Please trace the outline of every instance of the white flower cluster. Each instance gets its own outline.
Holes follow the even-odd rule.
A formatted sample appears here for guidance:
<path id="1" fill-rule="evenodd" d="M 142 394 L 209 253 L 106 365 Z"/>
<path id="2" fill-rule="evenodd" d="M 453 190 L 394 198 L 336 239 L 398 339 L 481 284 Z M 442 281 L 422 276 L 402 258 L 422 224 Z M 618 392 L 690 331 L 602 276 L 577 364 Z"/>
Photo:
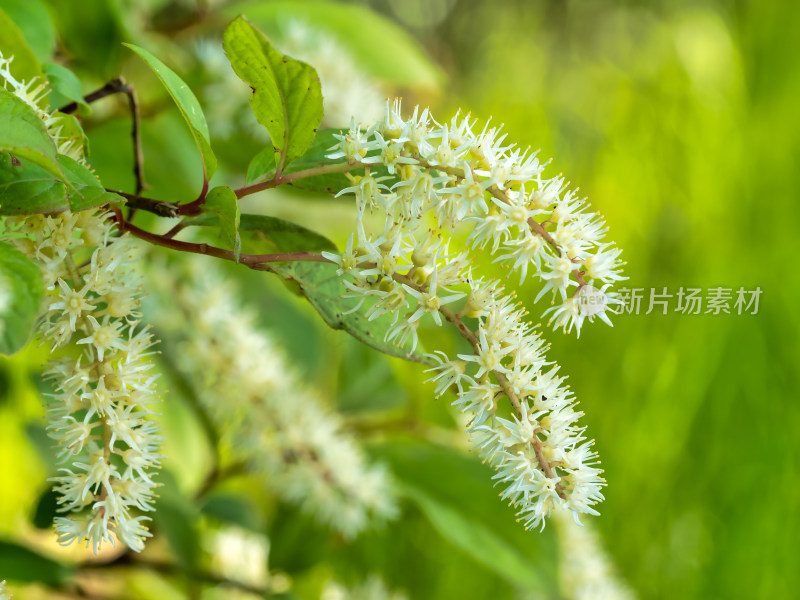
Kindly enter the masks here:
<path id="1" fill-rule="evenodd" d="M 0 600 L 11 600 L 12 596 L 11 595 L 7 590 L 5 584 L 5 580 L 1 581 L 0 582 Z"/>
<path id="2" fill-rule="evenodd" d="M 557 511 L 555 515 L 557 525 L 559 544 L 559 579 L 563 596 L 570 600 L 634 600 L 637 596 L 614 572 L 613 566 L 602 546 L 600 538 L 590 523 L 578 526 L 565 511 Z"/>
<path id="3" fill-rule="evenodd" d="M 601 239 L 607 229 L 599 214 L 588 212 L 586 202 L 567 189 L 562 177 L 546 179 L 538 158 L 504 142 L 505 134 L 487 126 L 478 134 L 468 117 L 457 117 L 444 126 L 434 122 L 427 110 L 415 109 L 412 118 L 402 119 L 398 101 L 387 105 L 384 119 L 364 131 L 352 126 L 328 157 L 366 168 L 363 176 L 348 175 L 353 185 L 340 193 L 355 193 L 357 208 L 356 241 L 351 233 L 344 254 L 322 253 L 339 266 L 351 295 L 366 303 L 368 318 L 393 315 L 386 340 L 416 347 L 418 326 L 425 318 L 441 326 L 443 317 L 454 324 L 473 350 L 452 359 L 441 352 L 432 355 L 437 395 L 454 386 L 460 395 L 455 404 L 472 418 L 468 429 L 474 444 L 497 470 L 497 480 L 506 486 L 502 496 L 517 506 L 526 527 L 537 527 L 552 508 L 563 505 L 576 513 L 595 513 L 591 506 L 602 499 L 600 470 L 594 466 L 596 457 L 577 422 L 580 414 L 556 367 L 544 357 L 545 343 L 524 318 L 526 314 L 498 282 L 474 276 L 470 261 L 482 250 L 524 277 L 531 273 L 544 282 L 539 297 L 551 290 L 563 303 L 551 310 L 557 327 L 578 328 L 596 315 L 608 322 L 605 310 L 615 300 L 611 291 L 595 290 L 603 299 L 590 311 L 580 310 L 580 293 L 597 279 L 607 285 L 621 278 L 619 250 Z M 508 397 L 517 414 L 510 420 L 495 416 L 499 399 Z M 453 250 L 451 240 L 467 237 L 465 246 Z M 477 329 L 469 328 L 462 317 L 476 318 Z"/>
<path id="4" fill-rule="evenodd" d="M 134 266 L 137 258 L 129 237 L 115 236 L 114 225 L 106 213 L 93 210 L 76 214 L 67 211 L 56 215 L 37 215 L 10 219 L 15 237 L 10 240 L 40 265 L 47 290 L 45 315 L 39 329 L 41 338 L 54 349 L 72 348 L 72 355 L 50 361 L 44 376 L 53 386 L 47 406 L 48 433 L 60 446 L 59 460 L 69 463 L 54 480 L 61 512 L 70 516 L 55 518 L 60 544 L 84 541 L 97 552 L 103 542 L 118 539 L 132 549 L 139 552 L 149 534 L 145 522 L 150 518 L 133 513 L 153 511 L 153 469 L 158 467 L 160 438 L 149 405 L 155 401 L 153 364 L 147 359 L 153 340 L 148 328 L 139 326 L 141 285 Z"/>
<path id="5" fill-rule="evenodd" d="M 31 107 L 42 120 L 48 133 L 53 140 L 59 154 L 66 155 L 76 160 L 84 160 L 84 150 L 83 141 L 71 136 L 63 135 L 65 115 L 48 112 L 45 108 L 45 100 L 49 92 L 47 84 L 38 77 L 32 79 L 27 82 L 20 81 L 13 76 L 10 69 L 13 57 L 5 58 L 0 50 L 0 78 L 3 88 L 13 93 Z"/>
<path id="6" fill-rule="evenodd" d="M 346 133 L 337 137 L 341 142 L 328 157 L 368 167 L 365 176 L 350 176 L 354 185 L 339 193 L 356 193 L 358 212 L 358 244 L 356 255 L 349 243 L 342 271 L 354 271 L 369 283 L 414 269 L 418 277 L 439 271 L 439 265 L 447 265 L 448 279 L 438 278 L 440 288 L 468 279 L 468 263 L 475 249 L 488 249 L 495 261 L 520 273 L 520 283 L 530 272 L 544 283 L 535 301 L 550 291 L 563 302 L 550 310 L 555 326 L 579 331 L 584 321 L 596 315 L 610 325 L 606 311 L 617 300 L 607 287 L 621 279 L 620 249 L 602 239 L 608 230 L 600 214 L 588 211 L 589 204 L 568 188 L 563 177 L 543 178 L 544 165 L 536 156 L 504 142 L 506 135 L 498 128 L 486 126 L 477 135 L 470 117 L 455 116 L 449 124 L 439 125 L 426 110 L 415 109 L 411 118 L 403 120 L 398 101 L 387 105 L 384 118 L 364 131 L 354 126 Z M 590 311 L 580 310 L 580 289 L 602 281 L 602 298 L 593 298 L 600 307 Z M 462 223 L 469 234 L 467 250 L 450 253 L 446 240 Z M 383 231 L 376 235 L 367 234 L 364 218 L 366 212 L 376 210 L 385 215 Z M 396 291 L 360 287 L 380 299 L 379 307 L 403 302 Z M 374 269 L 355 269 L 359 262 L 376 262 Z M 414 325 L 404 325 L 411 337 Z"/>
<path id="7" fill-rule="evenodd" d="M 144 522 L 150 518 L 134 513 L 152 511 L 153 487 L 152 470 L 158 466 L 160 438 L 149 405 L 155 401 L 152 365 L 147 358 L 153 339 L 147 328 L 139 326 L 141 286 L 134 266 L 136 259 L 129 237 L 115 235 L 114 223 L 104 211 L 92 210 L 76 214 L 66 211 L 59 214 L 8 218 L 6 222 L 9 239 L 40 266 L 48 295 L 45 315 L 39 328 L 40 335 L 53 349 L 70 348 L 80 355 L 51 360 L 44 375 L 53 385 L 47 408 L 48 433 L 60 446 L 59 460 L 69 463 L 54 480 L 60 512 L 70 514 L 54 520 L 61 545 L 84 540 L 96 553 L 104 542 L 118 540 L 139 552 L 150 535 Z M 0 58 L 0 77 L 6 86 L 38 113 L 59 151 L 83 162 L 84 150 L 82 138 L 61 139 L 61 117 L 40 108 L 47 88 L 36 79 L 25 84 L 14 78 L 9 69 L 11 59 Z"/>
<path id="8" fill-rule="evenodd" d="M 378 466 L 369 466 L 356 442 L 343 431 L 336 415 L 321 403 L 316 393 L 304 384 L 272 340 L 257 326 L 254 316 L 239 301 L 229 282 L 203 260 L 190 261 L 185 285 L 164 291 L 165 301 L 153 315 L 155 322 L 171 340 L 182 343 L 176 354 L 180 369 L 196 383 L 195 390 L 238 454 L 249 461 L 255 470 L 267 473 L 275 492 L 347 537 L 353 537 L 370 525 L 371 521 L 393 517 L 396 511 L 393 494 L 386 471 Z M 179 314 L 167 310 L 170 306 L 183 312 Z"/>

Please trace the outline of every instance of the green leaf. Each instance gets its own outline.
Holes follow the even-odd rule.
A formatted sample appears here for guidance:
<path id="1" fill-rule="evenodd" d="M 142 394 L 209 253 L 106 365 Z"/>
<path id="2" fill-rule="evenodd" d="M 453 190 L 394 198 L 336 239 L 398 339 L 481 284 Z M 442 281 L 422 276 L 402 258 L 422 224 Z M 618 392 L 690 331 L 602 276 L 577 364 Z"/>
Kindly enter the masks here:
<path id="1" fill-rule="evenodd" d="M 74 140 L 81 148 L 81 154 L 84 156 L 88 155 L 88 139 L 82 126 L 81 123 L 75 115 L 56 111 L 52 113 L 53 117 L 59 119 L 56 128 L 60 129 L 58 136 L 61 144 L 67 140 Z"/>
<path id="2" fill-rule="evenodd" d="M 224 523 L 236 525 L 246 529 L 260 533 L 264 531 L 265 524 L 262 516 L 254 505 L 244 497 L 225 493 L 218 493 L 210 496 L 201 508 L 201 512 Z"/>
<path id="3" fill-rule="evenodd" d="M 236 74 L 254 90 L 250 102 L 257 119 L 267 130 L 271 137 L 275 150 L 282 157 L 277 161 L 279 171 L 304 154 L 313 141 L 323 113 L 322 98 L 319 79 L 314 69 L 306 63 L 284 56 L 272 47 L 264 35 L 243 18 L 239 17 L 229 25 L 224 34 L 223 46 Z"/>
<path id="4" fill-rule="evenodd" d="M 70 209 L 76 212 L 111 203 L 124 203 L 124 199 L 113 193 L 106 191 L 91 171 L 82 164 L 65 155 L 58 155 L 58 162 L 68 183 L 56 178 L 49 172 L 36 165 L 24 160 L 13 162 L 9 154 L 1 154 L 0 159 L 0 215 L 19 215 L 58 212 Z"/>
<path id="5" fill-rule="evenodd" d="M 50 172 L 58 178 L 63 179 L 56 157 L 56 148 L 46 129 L 42 120 L 31 107 L 12 93 L 0 88 L 0 151 L 8 151 L 18 158 L 26 158 Z"/>
<path id="6" fill-rule="evenodd" d="M 316 252 L 325 250 L 336 251 L 336 247 L 334 243 L 324 236 L 295 223 L 274 217 L 263 215 L 241 214 L 238 230 L 242 241 L 243 247 L 248 253 L 261 254 L 283 252 Z M 219 217 L 210 213 L 193 218 L 186 223 L 190 226 L 215 226 L 219 224 Z"/>
<path id="7" fill-rule="evenodd" d="M 40 269 L 20 251 L 5 242 L 0 242 L 0 354 L 12 354 L 25 346 L 35 325 L 43 297 L 44 288 Z"/>
<path id="8" fill-rule="evenodd" d="M 282 1 L 237 4 L 224 11 L 229 15 L 246 14 L 249 20 L 275 39 L 279 39 L 291 21 L 299 21 L 307 24 L 315 30 L 328 34 L 347 50 L 354 61 L 367 73 L 392 85 L 435 90 L 439 88 L 443 79 L 443 72 L 426 55 L 417 41 L 398 25 L 364 6 L 315 0 L 302 2 Z"/>
<path id="9" fill-rule="evenodd" d="M 70 210 L 78 212 L 110 203 L 124 203 L 125 201 L 122 197 L 114 193 L 106 191 L 94 174 L 84 165 L 65 155 L 59 155 L 58 159 L 70 185 L 66 192 Z"/>
<path id="10" fill-rule="evenodd" d="M 475 521 L 452 505 L 440 502 L 418 489 L 406 485 L 403 489 L 406 496 L 416 503 L 440 534 L 482 564 L 498 573 L 509 581 L 528 590 L 542 587 L 540 576 L 533 567 L 522 559 L 519 554 L 486 526 Z"/>
<path id="11" fill-rule="evenodd" d="M 179 490 L 177 483 L 172 473 L 164 468 L 159 475 L 159 482 L 162 486 L 159 490 L 160 497 L 157 504 L 157 509 L 152 515 L 157 532 L 163 534 L 180 562 L 188 571 L 193 572 L 198 564 L 200 553 L 200 541 L 197 526 L 198 513 L 190 499 Z"/>
<path id="12" fill-rule="evenodd" d="M 41 66 L 33 51 L 26 41 L 23 33 L 5 11 L 5 5 L 0 10 L 0 50 L 5 58 L 13 57 L 10 68 L 13 76 L 19 81 L 27 82 L 42 74 Z"/>
<path id="13" fill-rule="evenodd" d="M 40 495 L 33 513 L 31 516 L 31 523 L 38 529 L 50 529 L 53 525 L 54 520 L 57 515 L 57 509 L 59 508 L 58 501 L 59 494 L 54 491 L 50 486 L 44 489 Z"/>
<path id="14" fill-rule="evenodd" d="M 363 315 L 368 303 L 361 309 L 351 312 L 359 300 L 344 297 L 348 290 L 343 286 L 344 279 L 336 274 L 337 266 L 331 263 L 299 262 L 271 263 L 269 269 L 294 286 L 296 292 L 307 298 L 328 325 L 335 329 L 342 329 L 364 343 L 386 354 L 420 362 L 426 362 L 420 353 L 411 353 L 410 344 L 402 347 L 383 341 L 390 324 L 389 315 L 370 321 Z M 336 246 L 324 236 L 293 223 L 269 216 L 243 214 L 241 218 L 239 229 L 243 251 L 249 254 L 265 254 L 303 252 L 336 251 Z M 211 226 L 216 224 L 216 215 L 202 215 L 191 220 L 189 224 L 193 226 Z"/>
<path id="15" fill-rule="evenodd" d="M 370 302 L 365 301 L 362 307 L 354 311 L 358 303 L 358 299 L 345 297 L 348 291 L 343 284 L 345 279 L 336 273 L 337 265 L 330 263 L 308 262 L 288 262 L 270 264 L 270 269 L 288 281 L 296 284 L 300 292 L 311 304 L 330 327 L 343 330 L 362 342 L 386 354 L 420 362 L 427 362 L 418 351 L 412 352 L 409 344 L 402 346 L 384 341 L 385 335 L 391 325 L 391 319 L 388 314 L 369 322 L 365 314 Z"/>
<path id="16" fill-rule="evenodd" d="M 40 167 L 26 160 L 14 162 L 9 154 L 3 152 L 0 156 L 0 214 L 7 215 L 19 215 L 43 213 L 66 210 L 68 207 L 65 183 Z"/>
<path id="17" fill-rule="evenodd" d="M 71 102 L 76 102 L 79 106 L 82 114 L 89 114 L 90 110 L 89 106 L 83 99 L 83 95 L 80 81 L 74 73 L 65 67 L 57 63 L 44 63 L 43 70 L 50 84 L 52 92 L 49 101 L 50 107 L 55 108 L 59 108 Z"/>
<path id="18" fill-rule="evenodd" d="M 553 551 L 547 547 L 546 540 L 525 531 L 515 521 L 512 509 L 501 505 L 492 484 L 493 469 L 453 449 L 415 442 L 402 442 L 396 441 L 373 446 L 370 453 L 379 460 L 386 461 L 398 481 L 402 493 L 418 506 L 441 536 L 473 558 L 511 583 L 527 590 L 546 592 L 547 578 L 544 574 L 550 572 Z"/>
<path id="19" fill-rule="evenodd" d="M 274 217 L 262 215 L 252 215 L 248 214 L 242 216 L 240 231 L 245 232 L 248 249 L 259 253 L 294 252 L 304 252 L 337 251 L 334 243 L 324 236 L 297 224 Z"/>
<path id="20" fill-rule="evenodd" d="M 38 60 L 43 63 L 51 58 L 56 46 L 56 32 L 49 12 L 43 3 L 39 0 L 3 0 L 3 11 L 14 21 Z M 0 44 L 4 52 L 8 51 L 8 48 Z"/>
<path id="21" fill-rule="evenodd" d="M 0 540 L 0 572 L 3 578 L 13 582 L 28 583 L 42 583 L 52 587 L 57 587 L 67 582 L 74 572 L 72 568 L 38 553 L 26 547 L 7 540 Z"/>
<path id="22" fill-rule="evenodd" d="M 338 142 L 334 136 L 344 131 L 336 128 L 320 129 L 316 135 L 314 141 L 304 155 L 292 163 L 283 173 L 288 174 L 325 165 L 341 164 L 342 159 L 330 159 L 326 156 Z M 351 180 L 343 173 L 328 173 L 295 180 L 288 183 L 293 188 L 312 192 L 325 193 L 334 195 L 343 189 L 352 186 Z M 273 154 L 270 148 L 265 148 L 252 159 L 247 171 L 247 181 L 248 185 L 263 179 L 269 179 L 275 175 L 275 164 Z M 372 175 L 376 177 L 384 177 L 389 175 L 385 166 L 375 165 L 370 170 Z M 365 169 L 355 169 L 349 172 L 354 175 L 364 175 Z M 386 182 L 388 186 L 392 182 Z"/>
<path id="23" fill-rule="evenodd" d="M 333 160 L 326 157 L 330 150 L 338 141 L 333 136 L 342 132 L 338 129 L 324 129 L 317 132 L 313 142 L 305 153 L 288 167 L 283 173 L 287 174 L 319 166 L 338 163 L 342 160 Z M 335 194 L 342 189 L 351 186 L 350 180 L 342 173 L 334 173 L 308 177 L 293 181 L 289 184 L 295 188 L 309 191 Z M 248 184 L 256 182 L 263 178 L 268 179 L 275 175 L 276 167 L 273 154 L 270 148 L 266 148 L 255 156 L 248 167 L 247 178 Z"/>
<path id="24" fill-rule="evenodd" d="M 260 180 L 269 174 L 274 174 L 276 166 L 274 149 L 270 146 L 264 148 L 256 154 L 250 162 L 248 166 L 246 177 L 246 184 L 249 185 Z"/>
<path id="25" fill-rule="evenodd" d="M 231 188 L 223 186 L 213 188 L 208 194 L 202 207 L 203 212 L 217 215 L 219 219 L 220 233 L 223 242 L 229 247 L 233 249 L 237 263 L 241 249 L 241 242 L 239 230 L 241 215 L 239 203 L 235 193 Z"/>
<path id="26" fill-rule="evenodd" d="M 207 123 L 201 107 L 196 97 L 184 81 L 173 71 L 157 58 L 146 50 L 133 44 L 126 43 L 125 45 L 138 54 L 156 74 L 178 107 L 186 122 L 189 126 L 201 155 L 205 180 L 209 180 L 217 168 L 217 160 L 211 149 L 209 132 Z"/>

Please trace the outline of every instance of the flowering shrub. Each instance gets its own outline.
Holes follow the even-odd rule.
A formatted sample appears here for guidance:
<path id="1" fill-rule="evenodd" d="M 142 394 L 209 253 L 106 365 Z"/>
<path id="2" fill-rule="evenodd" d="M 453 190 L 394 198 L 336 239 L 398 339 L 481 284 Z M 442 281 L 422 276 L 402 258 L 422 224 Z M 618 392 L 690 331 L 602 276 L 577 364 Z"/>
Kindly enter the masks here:
<path id="1" fill-rule="evenodd" d="M 609 324 L 617 299 L 610 286 L 622 279 L 620 250 L 606 239 L 607 224 L 560 176 L 549 176 L 538 156 L 509 142 L 503 130 L 462 114 L 438 123 L 427 108 L 404 109 L 399 100 L 386 102 L 383 117 L 375 118 L 376 81 L 357 73 L 336 42 L 291 25 L 288 38 L 325 66 L 322 86 L 313 66 L 282 54 L 264 34 L 240 16 L 226 28 L 222 45 L 235 74 L 249 87 L 252 113 L 271 140 L 250 161 L 245 186 L 211 185 L 219 165 L 201 104 L 179 76 L 145 48 L 128 45 L 165 87 L 192 134 L 203 172 L 200 195 L 184 203 L 145 193 L 138 102 L 133 86 L 118 78 L 84 99 L 63 83 L 75 76 L 65 70 L 45 84 L 41 75 L 23 79 L 10 56 L 1 55 L 0 212 L 2 216 L 0 328 L 4 354 L 24 348 L 32 330 L 51 355 L 44 374 L 46 430 L 62 466 L 50 479 L 56 507 L 52 520 L 60 545 L 84 544 L 100 556 L 119 541 L 112 564 L 138 561 L 147 539 L 165 532 L 189 575 L 200 573 L 193 534 L 173 532 L 201 506 L 219 516 L 210 494 L 241 473 L 256 478 L 281 499 L 349 541 L 398 517 L 400 496 L 416 498 L 439 526 L 451 519 L 417 488 L 395 484 L 387 467 L 370 459 L 354 433 L 358 426 L 329 406 L 258 322 L 258 305 L 249 306 L 215 261 L 276 275 L 310 302 L 325 322 L 384 354 L 418 362 L 417 376 L 432 381 L 436 397 L 454 393 L 453 405 L 466 417 L 466 440 L 494 470 L 493 480 L 526 529 L 542 529 L 553 513 L 565 532 L 564 516 L 596 515 L 605 481 L 562 368 L 546 357 L 548 345 L 517 289 L 529 278 L 541 285 L 537 296 L 555 300 L 543 314 L 556 329 L 578 332 L 596 317 Z M 160 431 L 158 378 L 162 370 L 186 389 L 209 437 L 215 463 L 188 507 L 180 504 L 177 483 L 158 474 L 169 440 Z M 88 141 L 75 112 L 113 93 L 126 96 L 133 120 L 134 191 L 122 192 L 105 186 L 90 166 Z M 249 195 L 286 186 L 353 200 L 355 221 L 343 250 L 304 225 L 246 210 Z M 195 51 L 221 79 L 204 87 L 214 105 L 237 93 L 207 40 Z M 322 597 L 406 597 L 374 575 L 352 593 L 331 578 Z M 593 540 L 583 541 L 565 533 L 570 553 L 601 554 Z M 447 328 L 460 339 L 454 349 L 430 331 Z M 263 592 L 255 583 L 222 581 L 205 574 L 205 580 Z M 75 101 L 54 109 L 47 94 L 56 92 Z M 320 128 L 337 122 L 354 106 L 350 128 Z M 509 269 L 506 281 L 490 275 L 493 262 Z M 501 558 L 481 558 L 507 574 Z M 612 576 L 604 571 L 600 580 L 616 590 Z M 233 118 L 216 129 L 229 136 Z M 338 85 L 338 79 L 356 81 L 357 89 Z M 166 343 L 157 346 L 151 324 Z M 152 295 L 145 311 L 141 298 Z"/>

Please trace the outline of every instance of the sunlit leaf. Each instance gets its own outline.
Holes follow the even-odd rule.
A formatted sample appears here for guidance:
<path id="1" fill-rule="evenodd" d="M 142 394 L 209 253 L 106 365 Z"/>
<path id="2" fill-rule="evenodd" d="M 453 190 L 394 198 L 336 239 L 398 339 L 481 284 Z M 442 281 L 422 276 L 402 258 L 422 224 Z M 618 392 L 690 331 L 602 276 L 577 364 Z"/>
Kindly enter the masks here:
<path id="1" fill-rule="evenodd" d="M 266 37 L 240 16 L 230 24 L 224 34 L 224 48 L 236 74 L 254 90 L 250 102 L 257 119 L 268 131 L 276 152 L 282 157 L 276 161 L 279 169 L 290 164 L 304 153 L 312 143 L 323 113 L 320 83 L 315 70 L 309 65 L 281 54 L 267 41 Z"/>
<path id="2" fill-rule="evenodd" d="M 190 129 L 200 152 L 206 179 L 210 179 L 217 167 L 217 160 L 211 149 L 209 132 L 207 123 L 201 107 L 195 95 L 184 81 L 171 69 L 145 49 L 132 44 L 124 44 L 140 56 L 157 75 L 178 107 Z"/>

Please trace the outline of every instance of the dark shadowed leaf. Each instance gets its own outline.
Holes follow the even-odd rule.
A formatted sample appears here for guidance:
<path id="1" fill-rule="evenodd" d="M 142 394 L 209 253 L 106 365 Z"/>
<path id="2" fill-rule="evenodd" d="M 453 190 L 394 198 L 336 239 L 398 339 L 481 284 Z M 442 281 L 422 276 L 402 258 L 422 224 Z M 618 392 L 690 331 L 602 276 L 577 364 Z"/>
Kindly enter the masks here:
<path id="1" fill-rule="evenodd" d="M 54 587 L 58 586 L 66 582 L 73 575 L 73 570 L 67 566 L 16 543 L 7 540 L 0 542 L 0 572 L 3 578 L 13 582 L 26 583 L 41 583 Z"/>
<path id="2" fill-rule="evenodd" d="M 40 268 L 21 252 L 9 244 L 0 241 L 0 354 L 13 354 L 24 346 L 30 337 L 38 315 L 44 292 L 44 287 Z"/>
<path id="3" fill-rule="evenodd" d="M 237 495 L 222 493 L 210 495 L 201 508 L 203 514 L 216 519 L 224 523 L 236 525 L 246 529 L 260 533 L 264 531 L 265 523 L 263 517 L 255 506 L 245 498 Z"/>

